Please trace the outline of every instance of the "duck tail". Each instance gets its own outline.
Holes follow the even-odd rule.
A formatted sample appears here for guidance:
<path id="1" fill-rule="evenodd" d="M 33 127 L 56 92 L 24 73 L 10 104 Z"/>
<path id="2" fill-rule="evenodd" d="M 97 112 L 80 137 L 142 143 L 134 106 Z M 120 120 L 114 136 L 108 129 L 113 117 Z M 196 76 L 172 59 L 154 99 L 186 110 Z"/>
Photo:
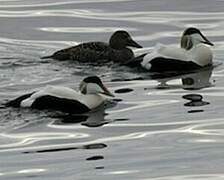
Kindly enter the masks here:
<path id="1" fill-rule="evenodd" d="M 141 62 L 142 62 L 145 55 L 147 55 L 147 53 L 143 54 L 139 56 L 135 57 L 123 64 L 123 65 L 131 67 L 136 67 L 140 66 Z"/>
<path id="2" fill-rule="evenodd" d="M 34 92 L 31 93 L 27 94 L 26 94 L 19 97 L 13 100 L 7 102 L 3 104 L 5 107 L 20 107 L 20 103 L 24 100 L 30 97 Z"/>

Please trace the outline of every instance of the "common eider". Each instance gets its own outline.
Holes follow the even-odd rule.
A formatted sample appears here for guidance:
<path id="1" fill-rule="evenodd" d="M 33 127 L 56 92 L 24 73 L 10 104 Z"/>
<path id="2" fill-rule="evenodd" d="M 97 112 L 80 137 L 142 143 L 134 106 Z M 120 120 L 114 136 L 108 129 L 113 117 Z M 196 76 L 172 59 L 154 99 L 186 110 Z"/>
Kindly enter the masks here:
<path id="1" fill-rule="evenodd" d="M 79 89 L 79 93 L 73 89 L 68 87 L 54 86 L 47 86 L 44 88 L 35 92 L 23 95 L 17 98 L 6 103 L 6 106 L 17 107 L 24 107 L 37 109 L 41 110 L 46 109 L 52 110 L 56 110 L 73 114 L 78 114 L 87 112 L 92 110 L 96 108 L 102 104 L 110 97 L 115 97 L 103 84 L 99 77 L 95 76 L 91 76 L 84 79 L 80 84 Z"/>
<path id="2" fill-rule="evenodd" d="M 121 64 L 133 58 L 134 58 L 134 54 L 132 50 L 128 47 L 142 48 L 143 47 L 133 40 L 128 32 L 121 30 L 114 32 L 110 38 L 109 43 L 99 42 L 90 42 L 79 44 L 79 45 L 60 50 L 56 52 L 49 56 L 42 57 L 42 59 L 50 58 L 63 61 L 64 60 L 72 60 L 84 63 L 97 63 L 101 64 L 111 62 L 121 63 Z"/>
<path id="3" fill-rule="evenodd" d="M 212 65 L 213 54 L 209 46 L 214 46 L 197 28 L 191 27 L 185 30 L 181 38 L 181 46 L 177 47 L 169 45 L 157 44 L 151 53 L 144 54 L 138 57 L 134 58 L 130 63 L 131 64 L 135 63 L 147 70 L 153 72 L 177 71 L 187 71 L 192 70 L 199 69 L 203 67 Z"/>

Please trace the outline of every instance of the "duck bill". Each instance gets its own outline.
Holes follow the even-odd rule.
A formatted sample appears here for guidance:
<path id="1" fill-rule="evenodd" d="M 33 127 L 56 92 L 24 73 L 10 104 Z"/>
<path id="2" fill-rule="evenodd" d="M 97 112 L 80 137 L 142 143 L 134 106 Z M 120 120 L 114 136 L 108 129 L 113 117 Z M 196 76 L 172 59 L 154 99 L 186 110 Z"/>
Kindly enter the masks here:
<path id="1" fill-rule="evenodd" d="M 202 33 L 201 35 L 204 40 L 203 42 L 202 40 L 202 43 L 212 46 L 214 46 L 214 44 L 209 41 Z"/>
<path id="2" fill-rule="evenodd" d="M 127 47 L 128 46 L 139 48 L 144 48 L 132 39 L 130 38 L 127 43 Z"/>
<path id="3" fill-rule="evenodd" d="M 103 85 L 101 87 L 103 90 L 102 94 L 112 97 L 116 97 Z"/>

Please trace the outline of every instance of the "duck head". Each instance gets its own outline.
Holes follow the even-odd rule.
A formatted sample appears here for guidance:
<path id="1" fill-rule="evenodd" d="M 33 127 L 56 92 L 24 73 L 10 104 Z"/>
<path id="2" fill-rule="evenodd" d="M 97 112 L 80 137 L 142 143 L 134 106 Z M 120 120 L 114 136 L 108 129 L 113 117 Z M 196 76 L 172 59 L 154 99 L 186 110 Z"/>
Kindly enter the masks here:
<path id="1" fill-rule="evenodd" d="M 206 45 L 214 46 L 214 44 L 209 41 L 200 31 L 199 29 L 192 27 L 188 28 L 184 31 L 184 32 L 181 39 L 181 48 L 183 48 L 187 50 L 191 49 L 194 45 L 201 43 L 208 44 Z"/>
<path id="2" fill-rule="evenodd" d="M 143 47 L 140 45 L 132 39 L 128 32 L 121 30 L 119 30 L 112 34 L 112 35 L 110 39 L 109 44 L 111 48 L 119 50 L 124 48 L 128 46 L 132 47 L 141 48 Z"/>
<path id="3" fill-rule="evenodd" d="M 90 76 L 86 78 L 80 83 L 80 85 L 79 89 L 82 94 L 103 94 L 109 96 L 114 97 L 114 96 L 103 84 L 99 77 L 95 76 Z"/>

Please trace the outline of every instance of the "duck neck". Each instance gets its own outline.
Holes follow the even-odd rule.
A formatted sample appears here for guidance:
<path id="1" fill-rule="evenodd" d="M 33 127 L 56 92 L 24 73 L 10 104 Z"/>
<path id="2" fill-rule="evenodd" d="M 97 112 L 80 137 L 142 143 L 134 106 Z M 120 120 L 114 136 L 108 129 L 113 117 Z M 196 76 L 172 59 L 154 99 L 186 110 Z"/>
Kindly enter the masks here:
<path id="1" fill-rule="evenodd" d="M 119 50 L 125 49 L 125 45 L 124 44 L 120 42 L 115 39 L 111 38 L 109 42 L 109 45 L 112 49 Z"/>

